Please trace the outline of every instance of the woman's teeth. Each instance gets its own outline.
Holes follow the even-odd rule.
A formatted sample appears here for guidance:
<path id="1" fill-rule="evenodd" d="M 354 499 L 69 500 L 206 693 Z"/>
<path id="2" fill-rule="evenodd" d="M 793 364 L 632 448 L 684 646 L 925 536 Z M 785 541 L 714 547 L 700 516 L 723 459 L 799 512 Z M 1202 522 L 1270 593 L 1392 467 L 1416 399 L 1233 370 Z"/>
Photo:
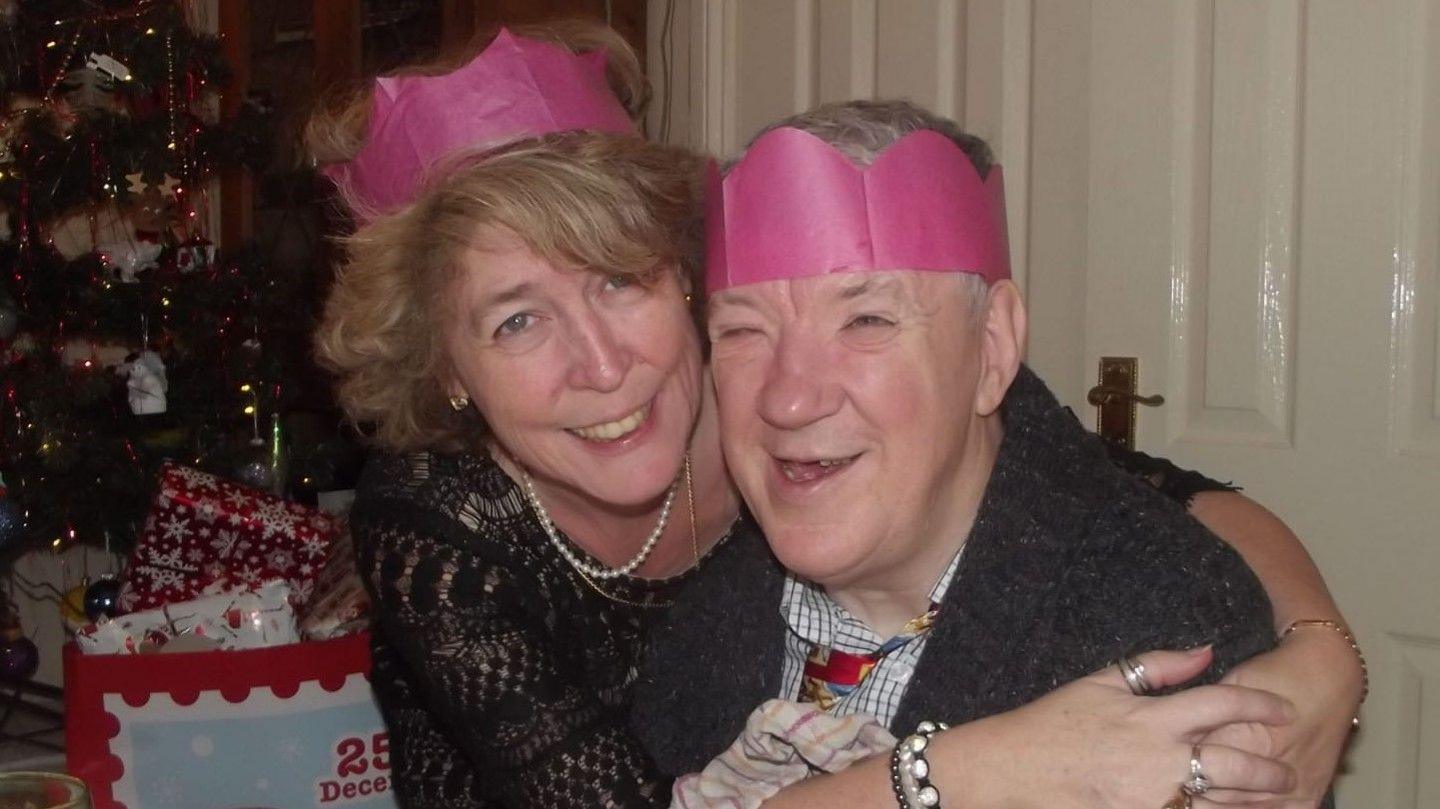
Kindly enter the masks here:
<path id="1" fill-rule="evenodd" d="M 593 441 L 611 441 L 627 435 L 643 424 L 648 417 L 650 410 L 650 405 L 646 404 L 635 412 L 619 420 L 580 428 L 573 428 L 568 431 L 582 438 Z"/>

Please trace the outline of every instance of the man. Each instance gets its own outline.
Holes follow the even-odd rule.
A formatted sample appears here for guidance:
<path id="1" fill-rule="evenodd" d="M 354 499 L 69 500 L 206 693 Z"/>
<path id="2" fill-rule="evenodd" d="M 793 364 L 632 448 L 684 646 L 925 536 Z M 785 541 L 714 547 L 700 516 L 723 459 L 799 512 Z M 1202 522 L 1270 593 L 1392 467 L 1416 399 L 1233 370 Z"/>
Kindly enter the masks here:
<path id="1" fill-rule="evenodd" d="M 1026 331 L 1025 307 L 1008 273 L 1000 179 L 984 143 L 908 104 L 853 103 L 822 108 L 762 134 L 729 173 L 711 215 L 709 328 L 727 464 L 769 543 L 730 542 L 656 632 L 637 702 L 637 726 L 664 769 L 676 774 L 698 770 L 736 738 L 752 708 L 775 697 L 812 702 L 834 714 L 870 713 L 903 738 L 924 719 L 960 723 L 1020 706 L 1120 657 L 1143 650 L 1216 644 L 1215 662 L 1205 680 L 1273 644 L 1269 604 L 1258 582 L 1237 554 L 1184 514 L 1182 507 L 1112 467 L 1100 445 L 1021 363 Z"/>

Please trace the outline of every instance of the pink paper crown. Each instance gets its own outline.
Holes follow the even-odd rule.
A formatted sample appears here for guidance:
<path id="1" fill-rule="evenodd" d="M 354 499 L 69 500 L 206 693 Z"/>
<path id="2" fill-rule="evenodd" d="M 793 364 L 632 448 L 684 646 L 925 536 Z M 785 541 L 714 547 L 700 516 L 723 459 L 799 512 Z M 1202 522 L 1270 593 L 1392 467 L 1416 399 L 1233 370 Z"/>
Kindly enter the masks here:
<path id="1" fill-rule="evenodd" d="M 448 156 L 470 150 L 483 151 L 516 139 L 567 130 L 591 130 L 630 135 L 636 134 L 634 124 L 606 81 L 604 51 L 574 54 L 559 44 L 516 36 L 502 28 L 487 48 L 466 65 L 446 75 L 383 77 L 376 79 L 366 143 L 352 160 L 322 169 L 337 184 L 361 220 L 389 212 L 414 199 L 432 167 Z"/>
<path id="2" fill-rule="evenodd" d="M 939 132 L 924 130 L 910 133 L 889 147 L 867 168 L 858 167 L 845 155 L 814 135 L 792 128 L 777 128 L 758 138 L 722 181 L 712 166 L 707 221 L 707 288 L 713 293 L 733 286 L 843 272 L 909 270 L 978 274 L 990 283 L 1010 276 L 1002 174 L 999 166 L 993 166 L 984 181 L 959 146 Z"/>

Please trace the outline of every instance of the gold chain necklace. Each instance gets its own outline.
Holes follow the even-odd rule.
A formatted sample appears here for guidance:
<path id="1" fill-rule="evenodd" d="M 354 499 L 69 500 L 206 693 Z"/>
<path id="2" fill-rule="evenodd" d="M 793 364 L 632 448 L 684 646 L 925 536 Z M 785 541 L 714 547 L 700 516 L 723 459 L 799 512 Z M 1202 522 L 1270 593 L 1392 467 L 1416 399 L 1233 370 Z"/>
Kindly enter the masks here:
<path id="1" fill-rule="evenodd" d="M 689 517 L 691 542 L 694 565 L 698 566 L 698 536 L 694 495 L 693 479 L 689 452 L 685 454 L 683 467 Z M 672 605 L 674 601 L 656 602 L 641 602 L 627 599 L 604 590 L 581 568 L 573 567 L 581 578 L 594 592 L 611 601 L 634 607 L 654 609 L 666 608 Z"/>

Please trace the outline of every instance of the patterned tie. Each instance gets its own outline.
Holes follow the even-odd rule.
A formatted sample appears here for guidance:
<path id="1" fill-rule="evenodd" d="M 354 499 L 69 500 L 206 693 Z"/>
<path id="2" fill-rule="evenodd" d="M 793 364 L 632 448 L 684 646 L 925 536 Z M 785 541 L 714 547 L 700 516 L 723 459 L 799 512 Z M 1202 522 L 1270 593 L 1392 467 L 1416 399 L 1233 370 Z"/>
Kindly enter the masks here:
<path id="1" fill-rule="evenodd" d="M 897 634 L 880 645 L 875 651 L 865 654 L 853 654 L 814 643 L 806 660 L 798 698 L 799 702 L 812 702 L 825 711 L 829 711 L 842 699 L 860 687 L 883 658 L 889 654 L 931 631 L 940 607 L 932 601 L 927 612 L 908 621 Z"/>

